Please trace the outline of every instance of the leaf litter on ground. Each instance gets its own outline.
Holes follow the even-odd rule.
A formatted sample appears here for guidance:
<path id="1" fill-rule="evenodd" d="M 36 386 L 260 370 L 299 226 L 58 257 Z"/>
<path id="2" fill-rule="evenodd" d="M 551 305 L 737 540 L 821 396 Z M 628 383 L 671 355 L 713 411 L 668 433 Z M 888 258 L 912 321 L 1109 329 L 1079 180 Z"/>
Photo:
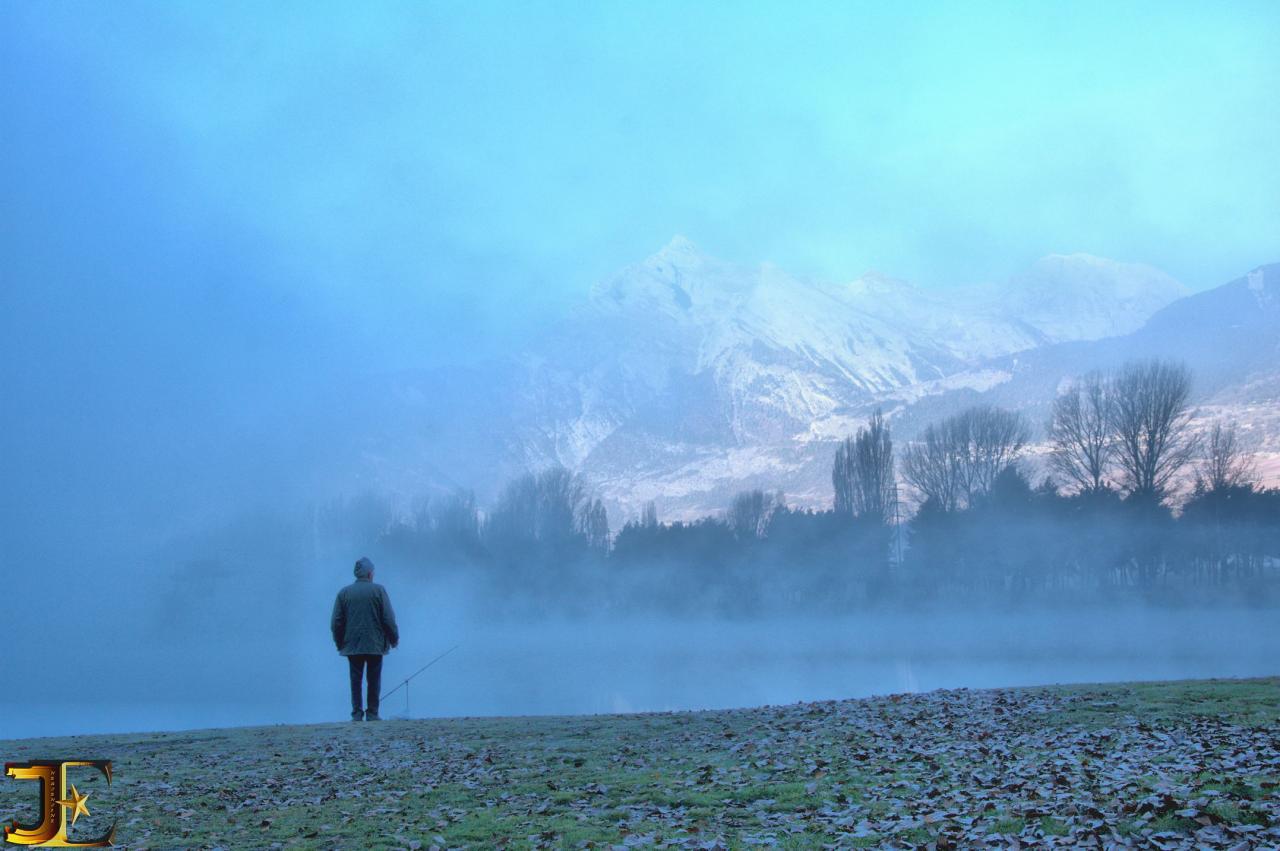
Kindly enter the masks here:
<path id="1" fill-rule="evenodd" d="M 934 692 L 734 710 L 571 717 L 433 719 L 0 741 L 6 761 L 74 755 L 113 760 L 116 775 L 111 786 L 85 778 L 95 806 L 81 836 L 117 823 L 117 847 L 136 849 L 183 848 L 627 849 L 1072 847 L 1225 848 L 1280 847 L 1280 678 Z M 35 799 L 19 782 L 0 782 L 0 816 L 32 819 Z"/>

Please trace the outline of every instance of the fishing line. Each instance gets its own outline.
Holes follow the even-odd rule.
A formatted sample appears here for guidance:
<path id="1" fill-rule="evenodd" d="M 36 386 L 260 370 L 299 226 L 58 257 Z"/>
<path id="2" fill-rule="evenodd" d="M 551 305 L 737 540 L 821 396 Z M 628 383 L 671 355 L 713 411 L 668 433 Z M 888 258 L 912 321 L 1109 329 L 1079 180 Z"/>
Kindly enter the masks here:
<path id="1" fill-rule="evenodd" d="M 413 674 L 407 677 L 400 683 L 379 698 L 380 703 L 400 689 L 401 687 L 405 688 L 406 709 L 405 712 L 407 717 L 409 713 L 409 692 L 408 685 L 410 681 L 422 673 L 436 663 L 457 649 L 461 645 L 455 645 L 450 648 L 433 659 Z"/>

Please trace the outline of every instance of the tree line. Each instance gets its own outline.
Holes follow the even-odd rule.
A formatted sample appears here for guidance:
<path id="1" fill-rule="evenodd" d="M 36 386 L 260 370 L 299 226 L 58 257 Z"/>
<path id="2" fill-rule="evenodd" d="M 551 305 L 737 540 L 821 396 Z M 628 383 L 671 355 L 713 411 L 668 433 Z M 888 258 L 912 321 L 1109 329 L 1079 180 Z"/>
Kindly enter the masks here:
<path id="1" fill-rule="evenodd" d="M 846 608 L 881 599 L 913 600 L 966 595 L 1154 594 L 1222 589 L 1253 595 L 1269 592 L 1280 551 L 1280 490 L 1260 488 L 1254 461 L 1236 424 L 1219 422 L 1200 435 L 1192 428 L 1191 372 L 1180 362 L 1153 360 L 1129 363 L 1113 373 L 1091 372 L 1064 389 L 1053 402 L 1045 429 L 1047 453 L 1040 464 L 1029 463 L 1032 426 L 1023 414 L 988 405 L 975 406 L 928 426 L 900 452 L 896 451 L 889 423 L 880 411 L 836 447 L 832 465 L 833 505 L 823 510 L 788 507 L 783 494 L 755 490 L 738 493 L 723 512 L 691 521 L 661 522 L 653 502 L 611 537 L 605 506 L 580 477 L 558 466 L 508 482 L 489 511 L 481 513 L 472 494 L 463 492 L 426 504 L 408 520 L 367 526 L 380 549 L 431 568 L 463 571 L 487 581 L 496 599 L 551 600 L 582 608 L 645 605 L 744 612 L 782 606 Z"/>

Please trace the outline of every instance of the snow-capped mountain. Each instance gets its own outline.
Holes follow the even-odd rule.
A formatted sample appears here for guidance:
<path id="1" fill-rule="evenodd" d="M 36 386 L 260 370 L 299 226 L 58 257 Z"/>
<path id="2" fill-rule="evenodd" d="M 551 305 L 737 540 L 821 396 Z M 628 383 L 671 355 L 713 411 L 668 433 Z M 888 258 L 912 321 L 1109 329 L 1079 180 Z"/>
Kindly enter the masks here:
<path id="1" fill-rule="evenodd" d="M 1090 341 L 1077 341 L 1045 346 L 987 361 L 952 377 L 951 382 L 971 384 L 978 376 L 1001 376 L 980 395 L 945 388 L 907 388 L 882 395 L 881 402 L 892 410 L 896 432 L 908 437 L 926 423 L 980 400 L 1022 411 L 1037 427 L 1047 419 L 1050 402 L 1066 381 L 1093 369 L 1110 370 L 1134 359 L 1163 358 L 1185 361 L 1192 370 L 1196 427 L 1206 428 L 1214 419 L 1236 422 L 1256 453 L 1264 483 L 1280 484 L 1280 263 L 1256 268 L 1245 276 L 1218 287 L 1184 297 L 1155 312 L 1143 326 L 1132 333 Z"/>
<path id="2" fill-rule="evenodd" d="M 1046 258 L 1023 278 L 1003 286 L 936 294 L 874 272 L 844 284 L 797 278 L 772 265 L 742 266 L 712 258 L 678 237 L 657 253 L 593 287 L 588 299 L 537 346 L 516 359 L 509 447 L 516 468 L 561 463 L 588 476 L 623 517 L 651 498 L 670 514 L 698 514 L 724 503 L 734 490 L 750 486 L 783 488 L 799 502 L 824 502 L 829 486 L 825 470 L 832 443 L 857 427 L 872 405 L 896 393 L 920 396 L 959 391 L 982 392 L 1005 378 L 1000 370 L 972 370 L 973 365 L 1063 340 L 1086 340 L 1131 327 L 1185 292 L 1177 282 L 1155 270 L 1078 255 Z"/>
<path id="3" fill-rule="evenodd" d="M 992 313 L 962 313 L 904 283 L 873 276 L 842 286 L 794 278 L 774 266 L 740 267 L 705 256 L 686 240 L 677 239 L 653 256 L 594 288 L 590 298 L 537 348 L 520 359 L 527 376 L 531 447 L 541 445 L 549 459 L 575 465 L 585 462 L 600 442 L 639 418 L 648 432 L 665 428 L 667 439 L 743 444 L 786 438 L 878 391 L 945 377 L 973 361 L 1035 346 L 1043 341 L 1034 331 Z M 673 394 L 682 397 L 685 414 L 673 420 L 669 411 L 648 422 L 654 405 L 664 409 Z"/>
<path id="4" fill-rule="evenodd" d="M 1093 367 L 1105 367 L 1134 354 L 1177 354 L 1177 347 L 1200 346 L 1187 360 L 1220 388 L 1274 380 L 1277 370 L 1260 365 L 1251 336 L 1230 333 L 1256 305 L 1271 304 L 1274 272 L 1189 297 L 1182 285 L 1155 269 L 1082 255 L 1050 256 L 1006 284 L 933 292 L 875 273 L 841 284 L 796 277 L 772 265 L 745 266 L 714 259 L 679 237 L 653 255 L 595 286 L 580 305 L 527 350 L 487 370 L 389 378 L 389 386 L 367 389 L 382 431 L 361 443 L 362 469 L 372 482 L 407 492 L 459 484 L 476 488 L 483 502 L 511 475 L 557 462 L 582 473 L 605 499 L 615 528 L 653 499 L 666 519 L 703 515 L 723 507 L 742 488 L 782 489 L 793 504 L 824 505 L 831 501 L 829 471 L 835 442 L 856 430 L 877 405 L 887 411 L 898 440 L 910 439 L 923 424 L 981 399 L 1022 409 L 1038 424 L 1063 378 Z M 1233 346 L 1251 352 L 1216 368 Z"/>

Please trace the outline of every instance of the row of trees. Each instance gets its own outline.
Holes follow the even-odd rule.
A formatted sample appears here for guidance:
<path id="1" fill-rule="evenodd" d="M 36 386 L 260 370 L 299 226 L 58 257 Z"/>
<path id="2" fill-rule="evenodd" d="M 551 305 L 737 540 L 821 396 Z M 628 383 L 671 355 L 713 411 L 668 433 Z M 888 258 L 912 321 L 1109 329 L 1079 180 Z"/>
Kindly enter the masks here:
<path id="1" fill-rule="evenodd" d="M 1191 431 L 1191 374 L 1184 364 L 1162 361 L 1133 362 L 1114 375 L 1092 371 L 1055 398 L 1047 428 L 1050 470 L 1068 489 L 1095 493 L 1116 489 L 1130 498 L 1161 502 L 1168 498 L 1171 487 L 1203 447 L 1210 453 L 1205 460 L 1210 465 L 1238 467 L 1244 451 L 1232 428 L 1219 425 L 1206 446 Z M 902 460 L 902 475 L 921 498 L 948 512 L 969 507 L 975 498 L 989 492 L 997 477 L 1017 462 L 1032 436 L 1028 422 L 1019 414 L 988 406 L 977 406 L 924 429 L 921 440 L 907 448 Z M 847 474 L 838 465 L 834 476 L 840 488 Z M 1205 471 L 1210 485 L 1221 484 L 1220 475 Z"/>
<path id="2" fill-rule="evenodd" d="M 1199 443 L 1190 428 L 1191 374 L 1184 364 L 1158 361 L 1131 364 L 1116 375 L 1091 372 L 1055 400 L 1049 430 L 1053 471 L 1085 491 L 1099 491 L 1110 487 L 1115 480 L 1131 496 L 1160 500 L 1166 497 L 1170 487 L 1195 455 Z M 1240 449 L 1234 441 L 1229 448 L 1222 444 L 1218 448 Z"/>
<path id="3" fill-rule="evenodd" d="M 1270 560 L 1280 558 L 1280 492 L 1259 489 L 1249 453 L 1234 426 L 1219 423 L 1201 437 L 1192 430 L 1190 371 L 1178 362 L 1150 361 L 1129 364 L 1114 374 L 1089 373 L 1055 398 L 1047 428 L 1047 477 L 1033 485 L 1025 458 L 1032 427 L 1020 413 L 979 405 L 929 426 L 898 455 L 888 423 L 880 412 L 836 448 L 832 469 L 834 504 L 826 511 L 790 509 L 781 493 L 749 491 L 738 494 L 722 514 L 690 522 L 660 523 L 653 503 L 611 539 L 605 508 L 577 476 L 559 467 L 517 478 L 503 489 L 492 510 L 483 516 L 468 493 L 437 501 L 382 535 L 382 543 L 431 564 L 464 564 L 485 567 L 497 586 L 521 594 L 536 588 L 549 593 L 603 582 L 616 598 L 647 597 L 664 606 L 715 604 L 747 609 L 781 601 L 846 606 L 866 597 L 896 593 L 910 597 L 939 593 L 1159 587 L 1261 583 Z M 1194 483 L 1178 515 L 1171 504 L 1179 482 Z M 905 521 L 899 487 L 904 484 L 916 511 Z"/>

